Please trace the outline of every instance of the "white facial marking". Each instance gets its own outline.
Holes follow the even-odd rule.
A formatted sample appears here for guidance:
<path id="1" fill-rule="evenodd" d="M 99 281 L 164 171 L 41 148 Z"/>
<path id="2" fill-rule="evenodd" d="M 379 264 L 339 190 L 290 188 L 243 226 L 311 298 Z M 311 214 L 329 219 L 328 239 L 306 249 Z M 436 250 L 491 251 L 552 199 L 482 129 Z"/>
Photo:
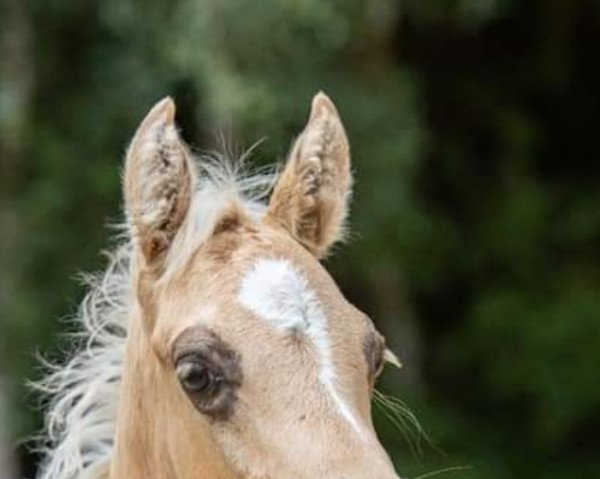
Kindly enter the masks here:
<path id="1" fill-rule="evenodd" d="M 364 440 L 363 429 L 352 410 L 337 390 L 337 380 L 333 361 L 331 340 L 328 332 L 327 321 L 315 293 L 310 288 L 306 280 L 288 260 L 262 258 L 248 272 L 243 279 L 238 299 L 242 305 L 258 316 L 271 322 L 278 330 L 289 333 L 294 331 L 303 332 L 313 341 L 318 353 L 320 366 L 319 380 L 328 392 L 342 415 Z"/>

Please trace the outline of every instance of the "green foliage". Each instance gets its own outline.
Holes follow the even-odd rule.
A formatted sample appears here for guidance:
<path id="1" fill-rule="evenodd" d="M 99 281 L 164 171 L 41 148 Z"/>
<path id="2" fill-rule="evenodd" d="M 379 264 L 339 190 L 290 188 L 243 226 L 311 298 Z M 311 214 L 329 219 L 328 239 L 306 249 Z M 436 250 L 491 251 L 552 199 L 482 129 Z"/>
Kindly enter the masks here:
<path id="1" fill-rule="evenodd" d="M 593 2 L 514 1 L 270 0 L 177 0 L 172 2 L 123 0 L 29 1 L 26 16 L 33 32 L 30 55 L 19 64 L 33 72 L 34 81 L 22 135 L 18 171 L 0 183 L 12 186 L 6 204 L 18 219 L 15 239 L 1 259 L 12 285 L 0 308 L 2 370 L 10 373 L 15 390 L 13 428 L 22 436 L 40 423 L 16 385 L 34 375 L 33 351 L 42 349 L 59 356 L 68 343 L 57 343 L 55 333 L 69 327 L 57 319 L 74 310 L 82 292 L 73 280 L 75 272 L 102 267 L 98 251 L 110 245 L 107 223 L 121 220 L 119 177 L 122 153 L 144 111 L 161 96 L 172 93 L 179 105 L 178 117 L 187 141 L 205 148 L 219 147 L 214 132 L 223 131 L 239 150 L 266 136 L 255 158 L 258 164 L 280 160 L 305 120 L 311 96 L 321 88 L 333 96 L 349 129 L 356 175 L 352 240 L 328 265 L 352 301 L 368 311 L 406 362 L 406 371 L 385 374 L 384 391 L 407 399 L 435 444 L 448 455 L 424 443 L 422 454 L 415 457 L 397 429 L 376 411 L 376 424 L 401 474 L 412 478 L 445 467 L 472 465 L 473 469 L 442 472 L 439 477 L 590 477 L 599 467 L 597 427 L 600 423 L 600 241 L 598 137 L 600 69 L 596 57 L 600 23 L 600 10 Z M 0 116 L 5 124 L 12 87 L 2 81 Z"/>

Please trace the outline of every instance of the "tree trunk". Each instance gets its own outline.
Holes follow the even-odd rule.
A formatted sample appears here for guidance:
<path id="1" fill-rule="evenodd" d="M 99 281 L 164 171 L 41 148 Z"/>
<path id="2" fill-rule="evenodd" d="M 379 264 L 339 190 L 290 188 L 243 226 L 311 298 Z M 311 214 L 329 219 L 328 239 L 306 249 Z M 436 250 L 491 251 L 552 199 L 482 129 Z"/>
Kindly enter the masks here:
<path id="1" fill-rule="evenodd" d="M 18 269 L 14 267 L 20 229 L 17 202 L 22 180 L 23 161 L 25 140 L 25 131 L 33 82 L 33 67 L 30 17 L 27 8 L 27 2 L 20 0 L 5 0 L 0 7 L 0 257 L 0 328 L 0 366 L 11 364 L 10 358 L 4 359 L 8 334 L 2 334 L 3 322 L 10 321 L 12 306 L 10 302 L 14 295 Z M 11 479 L 16 478 L 13 438 L 11 433 L 16 426 L 8 420 L 14 416 L 10 412 L 11 395 L 9 394 L 11 382 L 7 370 L 0 369 L 0 474 L 3 479 Z"/>

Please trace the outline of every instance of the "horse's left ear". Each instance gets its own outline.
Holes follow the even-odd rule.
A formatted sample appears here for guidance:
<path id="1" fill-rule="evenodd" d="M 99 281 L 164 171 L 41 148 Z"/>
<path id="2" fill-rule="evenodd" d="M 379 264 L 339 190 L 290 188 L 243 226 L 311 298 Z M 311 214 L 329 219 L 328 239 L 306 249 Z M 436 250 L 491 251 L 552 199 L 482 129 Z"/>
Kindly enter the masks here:
<path id="1" fill-rule="evenodd" d="M 126 212 L 134 244 L 141 254 L 146 266 L 160 273 L 167 253 L 188 212 L 195 180 L 195 171 L 186 147 L 180 139 L 174 122 L 175 105 L 171 98 L 164 98 L 153 107 L 139 126 L 127 153 L 123 182 Z"/>
<path id="2" fill-rule="evenodd" d="M 318 93 L 313 99 L 311 112 L 307 125 L 295 143 L 287 163 L 275 187 L 271 198 L 267 215 L 267 220 L 282 226 L 298 241 L 319 258 L 324 257 L 332 244 L 343 238 L 345 221 L 347 216 L 352 180 L 350 165 L 349 143 L 342 123 L 335 106 L 324 93 Z"/>

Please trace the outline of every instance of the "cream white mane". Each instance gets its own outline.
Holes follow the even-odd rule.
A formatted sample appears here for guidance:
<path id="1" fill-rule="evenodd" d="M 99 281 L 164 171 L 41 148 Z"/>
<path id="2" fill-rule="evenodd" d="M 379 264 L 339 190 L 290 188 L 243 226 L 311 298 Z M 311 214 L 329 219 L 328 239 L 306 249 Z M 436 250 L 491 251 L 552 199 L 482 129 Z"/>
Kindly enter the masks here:
<path id="1" fill-rule="evenodd" d="M 48 376 L 34 385 L 48 400 L 44 432 L 40 439 L 40 448 L 44 456 L 38 479 L 96 479 L 106 473 L 112 454 L 121 377 L 128 326 L 129 313 L 133 300 L 130 275 L 133 249 L 127 228 L 120 241 L 108 257 L 108 266 L 103 273 L 87 278 L 88 291 L 74 319 L 77 331 L 73 336 L 80 341 L 78 349 L 65 364 L 47 364 L 49 371 Z M 250 217 L 260 217 L 265 208 L 265 199 L 276 177 L 272 172 L 246 174 L 243 167 L 248 152 L 236 161 L 230 161 L 218 155 L 202 157 L 197 163 L 198 179 L 189 219 L 175 240 L 180 244 L 171 250 L 177 252 L 169 258 L 166 274 L 177 269 L 210 233 L 224 208 L 236 203 L 242 206 Z"/>

